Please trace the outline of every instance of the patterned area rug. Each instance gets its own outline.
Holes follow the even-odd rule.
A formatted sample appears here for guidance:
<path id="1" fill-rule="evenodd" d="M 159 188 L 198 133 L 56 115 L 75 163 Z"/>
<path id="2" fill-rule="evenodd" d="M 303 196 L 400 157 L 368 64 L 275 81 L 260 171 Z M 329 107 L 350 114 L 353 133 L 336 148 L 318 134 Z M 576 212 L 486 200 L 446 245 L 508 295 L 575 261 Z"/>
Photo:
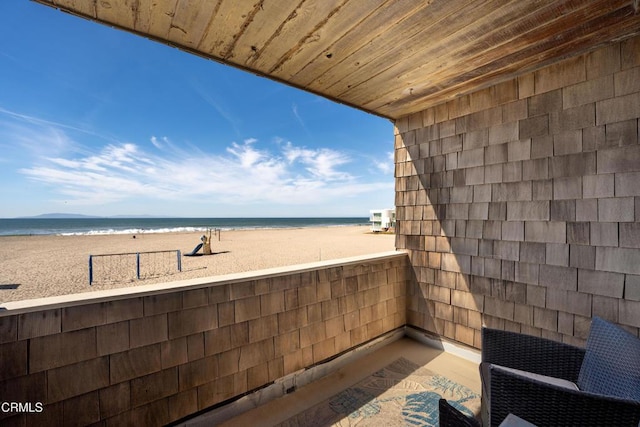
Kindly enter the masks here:
<path id="1" fill-rule="evenodd" d="M 469 416 L 480 411 L 480 396 L 468 388 L 403 358 L 400 358 L 357 384 L 341 392 L 327 400 L 281 423 L 280 427 L 310 426 L 438 426 L 438 400 L 443 396 L 448 402 Z"/>

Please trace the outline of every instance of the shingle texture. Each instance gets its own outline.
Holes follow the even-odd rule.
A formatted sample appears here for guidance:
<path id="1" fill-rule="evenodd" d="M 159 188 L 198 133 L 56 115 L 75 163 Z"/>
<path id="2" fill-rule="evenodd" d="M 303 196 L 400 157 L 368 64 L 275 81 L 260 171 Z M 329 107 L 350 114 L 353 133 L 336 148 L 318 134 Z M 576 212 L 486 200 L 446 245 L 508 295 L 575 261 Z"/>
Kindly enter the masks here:
<path id="1" fill-rule="evenodd" d="M 435 305 L 429 298 L 410 305 L 409 318 L 419 327 L 455 339 L 455 324 L 477 315 L 488 326 L 539 335 L 579 345 L 585 343 L 589 318 L 599 314 L 639 335 L 640 320 L 634 309 L 638 307 L 640 283 L 640 83 L 639 36 L 547 67 L 512 80 L 519 90 L 519 102 L 470 102 L 465 116 L 456 111 L 456 134 L 444 138 L 431 135 L 430 143 L 446 147 L 448 161 L 438 160 L 440 153 L 420 151 L 420 158 L 399 163 L 425 162 L 434 166 L 415 174 L 427 197 L 403 196 L 411 176 L 396 176 L 398 192 L 399 249 L 410 249 L 413 268 L 422 272 L 415 287 L 424 286 L 427 279 L 432 295 L 441 295 L 437 288 L 444 287 L 439 270 L 455 276 L 456 289 L 467 294 L 462 305 L 457 294 L 455 319 L 440 305 L 448 303 L 441 297 Z M 422 248 L 407 248 L 402 223 L 410 219 L 402 215 L 421 205 L 435 214 L 422 220 L 430 224 L 420 232 L 427 242 L 432 237 L 441 243 Z M 420 144 L 411 134 L 399 132 L 398 149 L 411 151 L 411 145 Z M 475 332 L 472 340 L 467 332 L 467 344 L 479 346 L 479 325 L 462 324 Z M 416 289 L 408 297 L 421 299 L 424 295 Z M 406 165 L 396 169 L 418 171 Z M 416 255 L 425 250 L 426 256 Z"/>

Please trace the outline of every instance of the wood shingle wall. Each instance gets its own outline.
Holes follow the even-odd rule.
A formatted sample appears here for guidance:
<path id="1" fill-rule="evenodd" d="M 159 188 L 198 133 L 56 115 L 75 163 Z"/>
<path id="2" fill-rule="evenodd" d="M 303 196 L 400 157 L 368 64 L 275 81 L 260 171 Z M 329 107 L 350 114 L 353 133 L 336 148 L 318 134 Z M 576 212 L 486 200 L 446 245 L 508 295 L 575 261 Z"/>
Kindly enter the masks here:
<path id="1" fill-rule="evenodd" d="M 619 323 L 637 335 L 640 322 L 640 38 L 636 37 L 532 72 L 396 121 L 396 198 L 398 227 L 397 248 L 409 250 L 416 282 L 408 292 L 408 323 L 479 348 L 481 324 L 583 345 L 593 315 Z"/>
<path id="2" fill-rule="evenodd" d="M 343 264 L 337 262 L 327 266 L 260 277 L 171 289 L 144 294 L 134 293 L 92 302 L 90 293 L 84 302 L 60 303 L 54 308 L 33 308 L 21 313 L 0 313 L 0 394 L 2 401 L 43 406 L 41 411 L 19 413 L 3 410 L 0 414 L 2 426 L 55 425 L 163 425 L 271 383 L 275 380 L 319 363 L 404 325 L 406 321 L 406 293 L 408 274 L 408 256 L 400 253 Z"/>

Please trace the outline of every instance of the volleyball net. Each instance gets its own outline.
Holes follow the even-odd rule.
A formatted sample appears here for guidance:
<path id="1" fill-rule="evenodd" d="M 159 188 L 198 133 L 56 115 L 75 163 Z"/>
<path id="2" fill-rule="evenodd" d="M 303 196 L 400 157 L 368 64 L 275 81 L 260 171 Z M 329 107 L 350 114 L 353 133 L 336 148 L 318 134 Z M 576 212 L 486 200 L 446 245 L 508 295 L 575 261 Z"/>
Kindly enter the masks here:
<path id="1" fill-rule="evenodd" d="M 164 251 L 136 252 L 129 253 L 107 254 L 89 255 L 89 285 L 96 283 L 120 283 L 159 277 L 176 273 L 182 271 L 180 250 L 168 250 Z"/>

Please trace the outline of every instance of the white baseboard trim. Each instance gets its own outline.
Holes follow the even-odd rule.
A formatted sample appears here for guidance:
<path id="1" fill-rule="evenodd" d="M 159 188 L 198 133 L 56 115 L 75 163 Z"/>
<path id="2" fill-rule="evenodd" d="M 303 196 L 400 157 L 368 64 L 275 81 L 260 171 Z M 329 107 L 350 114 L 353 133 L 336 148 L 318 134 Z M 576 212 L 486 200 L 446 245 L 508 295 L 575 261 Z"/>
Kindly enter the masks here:
<path id="1" fill-rule="evenodd" d="M 423 331 L 414 328 L 410 326 L 405 326 L 405 332 L 406 336 L 431 347 L 444 351 L 478 364 L 481 362 L 481 354 L 479 350 L 451 341 L 443 337 L 435 336 L 429 334 Z"/>

